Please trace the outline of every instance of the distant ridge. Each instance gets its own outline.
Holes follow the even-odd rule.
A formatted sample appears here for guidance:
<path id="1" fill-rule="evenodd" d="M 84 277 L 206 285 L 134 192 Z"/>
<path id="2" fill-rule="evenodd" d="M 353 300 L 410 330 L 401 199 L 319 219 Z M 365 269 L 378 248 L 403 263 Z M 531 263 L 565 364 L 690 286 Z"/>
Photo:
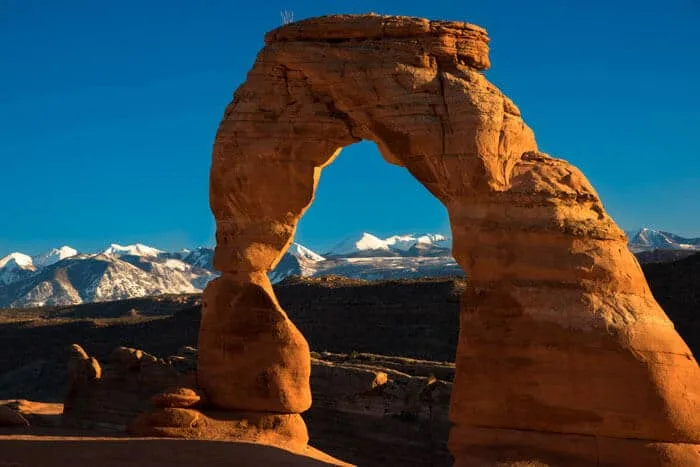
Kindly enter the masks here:
<path id="1" fill-rule="evenodd" d="M 631 232 L 627 232 L 628 238 L 628 245 L 631 251 L 635 252 L 648 251 L 658 249 L 672 249 L 681 250 L 700 251 L 700 238 L 686 238 L 672 233 L 646 228 L 642 228 L 637 231 Z"/>
<path id="2" fill-rule="evenodd" d="M 202 291 L 207 283 L 220 275 L 213 267 L 214 248 L 204 247 L 174 251 L 166 251 L 139 243 L 124 245 L 114 243 L 96 253 L 81 253 L 69 246 L 55 248 L 34 257 L 16 251 L 0 259 L 0 307 L 19 307 L 75 304 L 172 293 L 193 293 Z M 398 279 L 413 279 L 429 277 L 462 276 L 464 272 L 451 256 L 451 238 L 439 233 L 397 234 L 382 238 L 367 232 L 344 238 L 322 256 L 300 243 L 293 243 L 269 276 L 272 283 L 277 283 L 291 276 L 312 277 L 331 275 L 367 280 Z M 641 263 L 663 263 L 677 260 L 700 252 L 700 238 L 687 238 L 667 232 L 643 228 L 628 234 L 629 246 Z"/>

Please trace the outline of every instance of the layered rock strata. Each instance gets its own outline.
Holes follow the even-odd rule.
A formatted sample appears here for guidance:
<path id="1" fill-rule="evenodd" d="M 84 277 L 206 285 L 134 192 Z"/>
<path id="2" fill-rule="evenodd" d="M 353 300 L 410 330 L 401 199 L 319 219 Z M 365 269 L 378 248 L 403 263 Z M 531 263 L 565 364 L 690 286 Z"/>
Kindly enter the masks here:
<path id="1" fill-rule="evenodd" d="M 700 371 L 693 356 L 651 294 L 637 262 L 627 249 L 625 235 L 607 214 L 595 190 L 579 170 L 565 161 L 542 154 L 515 104 L 480 73 L 489 67 L 488 38 L 484 29 L 464 23 L 372 15 L 324 17 L 301 21 L 269 32 L 253 67 L 226 109 L 214 145 L 210 182 L 210 205 L 217 222 L 215 267 L 224 274 L 205 291 L 200 339 L 199 374 L 201 387 L 218 408 L 243 411 L 301 413 L 310 406 L 308 347 L 304 339 L 279 306 L 266 277 L 292 242 L 297 223 L 312 201 L 319 176 L 345 146 L 363 139 L 374 141 L 387 162 L 404 167 L 447 207 L 452 228 L 454 255 L 471 280 L 463 298 L 455 384 L 452 394 L 450 445 L 456 464 L 536 461 L 553 465 L 625 465 L 625 458 L 640 458 L 640 465 L 700 465 Z"/>

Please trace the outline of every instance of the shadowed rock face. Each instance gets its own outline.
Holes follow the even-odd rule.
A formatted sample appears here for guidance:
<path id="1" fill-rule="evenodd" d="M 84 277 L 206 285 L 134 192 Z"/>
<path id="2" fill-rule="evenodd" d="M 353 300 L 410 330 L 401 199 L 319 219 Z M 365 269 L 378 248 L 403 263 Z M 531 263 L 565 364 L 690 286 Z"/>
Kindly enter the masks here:
<path id="1" fill-rule="evenodd" d="M 217 222 L 215 267 L 224 274 L 205 290 L 199 342 L 199 381 L 212 403 L 227 410 L 301 413 L 310 406 L 308 345 L 277 302 L 266 275 L 275 266 L 292 241 L 298 221 L 312 201 L 320 174 L 343 147 L 363 139 L 375 142 L 386 161 L 404 167 L 448 208 L 452 228 L 454 257 L 471 279 L 462 301 L 461 324 L 450 413 L 453 424 L 449 445 L 457 463 L 538 461 L 555 465 L 622 464 L 631 457 L 657 466 L 663 457 L 675 465 L 700 464 L 700 371 L 693 356 L 651 294 L 637 261 L 626 247 L 626 237 L 606 213 L 594 189 L 580 171 L 567 162 L 539 152 L 532 132 L 524 123 L 517 107 L 479 72 L 489 67 L 487 32 L 470 24 L 401 17 L 365 15 L 324 17 L 297 22 L 268 33 L 253 68 L 227 108 L 216 135 L 210 178 L 210 205 Z"/>

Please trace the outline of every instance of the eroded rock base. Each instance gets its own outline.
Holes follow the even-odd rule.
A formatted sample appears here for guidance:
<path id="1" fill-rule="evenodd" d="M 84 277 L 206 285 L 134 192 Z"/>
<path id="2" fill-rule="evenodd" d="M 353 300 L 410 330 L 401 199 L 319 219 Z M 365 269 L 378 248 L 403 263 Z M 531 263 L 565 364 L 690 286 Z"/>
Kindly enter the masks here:
<path id="1" fill-rule="evenodd" d="M 652 442 L 644 440 L 539 432 L 534 431 L 463 427 L 453 427 L 450 434 L 450 449 L 455 457 L 455 467 L 493 466 L 504 467 L 553 467 L 557 466 L 578 467 L 655 467 L 700 466 L 700 445 L 694 444 Z"/>
<path id="2" fill-rule="evenodd" d="M 170 407 L 168 408 L 158 408 L 138 416 L 128 427 L 129 434 L 140 437 L 159 437 L 227 441 L 244 441 L 278 446 L 293 450 L 303 450 L 308 444 L 308 433 L 305 423 L 299 414 L 280 414 L 253 412 L 209 411 Z"/>

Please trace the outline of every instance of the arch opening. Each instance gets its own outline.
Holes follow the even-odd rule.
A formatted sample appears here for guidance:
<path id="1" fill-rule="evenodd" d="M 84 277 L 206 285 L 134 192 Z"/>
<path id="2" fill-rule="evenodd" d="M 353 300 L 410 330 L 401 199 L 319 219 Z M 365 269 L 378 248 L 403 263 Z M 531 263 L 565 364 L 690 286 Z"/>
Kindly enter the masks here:
<path id="1" fill-rule="evenodd" d="M 364 281 L 407 279 L 415 281 L 440 279 L 446 282 L 464 277 L 464 272 L 451 255 L 451 240 L 449 233 L 433 228 L 448 223 L 445 207 L 428 192 L 424 192 L 413 176 L 402 168 L 389 165 L 379 157 L 373 143 L 369 143 L 349 148 L 323 170 L 313 202 L 301 219 L 294 241 L 304 249 L 303 255 L 292 256 L 288 251 L 282 259 L 297 267 L 281 269 L 280 273 L 297 272 L 308 277 L 334 276 L 352 279 L 346 283 L 352 289 L 353 279 Z M 375 339 L 368 339 L 364 347 L 335 346 L 348 340 L 342 338 L 343 329 L 339 326 L 335 337 L 318 342 L 311 341 L 313 350 L 351 353 L 355 351 L 453 362 L 459 323 L 453 309 L 448 311 L 454 339 L 446 338 L 447 342 L 434 343 L 437 351 L 412 349 L 406 338 L 411 337 L 410 325 L 420 328 L 422 332 L 430 332 L 431 317 L 429 313 L 403 321 L 398 319 L 394 321 L 397 328 L 388 352 L 370 344 Z M 311 230 L 324 227 L 329 213 L 334 220 L 345 215 L 345 209 L 356 209 L 345 222 L 335 229 L 338 241 L 321 243 L 322 248 L 315 248 L 313 243 L 311 255 L 304 247 L 308 246 L 299 234 L 309 216 L 318 216 L 309 226 Z M 407 200 L 416 201 L 400 210 L 395 208 L 394 203 L 376 203 L 369 216 L 365 208 L 368 203 L 356 197 L 362 195 L 371 200 L 394 193 L 399 187 Z M 361 186 L 351 184 L 342 185 L 340 179 L 354 166 L 365 174 Z M 343 215 L 333 211 L 340 195 L 349 198 L 341 203 Z M 364 227 L 347 236 L 347 227 L 359 223 Z M 385 327 L 378 315 L 366 323 Z M 365 307 L 361 299 L 353 310 Z M 304 325 L 299 323 L 290 315 L 293 321 L 304 331 Z M 282 278 L 280 274 L 273 277 L 273 283 Z M 386 171 L 377 173 L 378 167 L 385 167 Z M 389 304 L 388 311 L 398 311 Z M 397 284 L 388 284 L 393 290 Z M 446 284 L 441 290 L 450 290 Z M 321 211 L 313 212 L 317 205 Z M 320 253 L 319 257 L 311 257 L 315 253 Z M 411 216 L 422 219 L 405 219 Z M 383 294 L 390 300 L 391 295 Z"/>
<path id="2" fill-rule="evenodd" d="M 291 270 L 302 272 L 309 280 L 289 279 L 274 288 L 281 306 L 309 343 L 311 350 L 310 388 L 313 402 L 311 408 L 303 414 L 313 446 L 356 465 L 448 465 L 451 459 L 447 449 L 449 396 L 454 376 L 454 363 L 459 325 L 459 298 L 463 289 L 462 271 L 443 244 L 424 243 L 425 249 L 409 247 L 410 239 L 405 234 L 401 248 L 384 249 L 380 241 L 398 234 L 444 231 L 427 228 L 442 224 L 449 229 L 446 209 L 404 168 L 386 163 L 372 141 L 347 146 L 321 173 L 313 202 L 299 222 L 293 244 L 273 272 L 272 283 Z M 345 237 L 347 225 L 359 225 L 358 233 L 338 247 L 336 242 L 307 242 L 328 213 L 332 220 L 350 217 L 332 233 L 338 239 Z M 368 201 L 393 195 L 401 195 L 410 206 L 403 210 L 388 202 L 366 209 Z M 298 257 L 299 244 L 309 247 L 326 259 L 321 260 Z M 343 176 L 359 181 L 354 169 L 363 175 L 360 183 L 343 183 Z M 363 232 L 373 234 L 371 244 Z M 361 249 L 352 247 L 362 239 Z M 379 276 L 386 277 L 388 281 L 375 281 Z M 336 439 L 356 441 L 340 443 Z"/>
<path id="3" fill-rule="evenodd" d="M 384 251 L 387 257 L 408 257 L 407 251 L 419 240 L 426 246 L 435 246 L 434 255 L 448 254 L 451 248 L 448 216 L 445 206 L 420 184 L 405 168 L 387 163 L 379 154 L 376 145 L 368 140 L 342 148 L 339 156 L 324 168 L 320 176 L 312 204 L 301 218 L 295 232 L 294 242 L 309 248 L 322 256 L 338 256 L 347 254 L 358 258 L 365 251 L 369 256 L 380 257 Z M 348 250 L 349 245 L 364 234 L 370 234 L 373 241 L 353 251 Z M 413 256 L 427 257 L 429 252 L 417 251 L 414 247 Z M 333 251 L 339 243 L 348 243 L 343 251 Z M 435 238 L 417 238 L 422 234 L 435 234 Z M 400 236 L 406 236 L 405 240 L 401 241 Z"/>

